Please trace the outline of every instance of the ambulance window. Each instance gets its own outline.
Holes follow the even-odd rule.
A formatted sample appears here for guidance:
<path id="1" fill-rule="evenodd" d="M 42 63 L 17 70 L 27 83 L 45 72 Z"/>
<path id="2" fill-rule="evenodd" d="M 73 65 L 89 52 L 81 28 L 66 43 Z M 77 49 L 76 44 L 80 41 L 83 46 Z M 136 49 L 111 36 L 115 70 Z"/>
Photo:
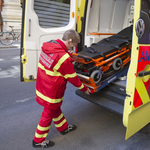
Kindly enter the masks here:
<path id="1" fill-rule="evenodd" d="M 39 0 L 34 0 L 34 9 L 36 13 L 38 16 L 39 21 L 39 25 L 43 28 L 48 28 L 61 27 L 65 26 L 69 23 L 70 15 L 70 0 Z"/>
<path id="2" fill-rule="evenodd" d="M 142 0 L 141 3 L 141 10 L 145 12 L 150 16 L 150 1 L 148 0 Z"/>
<path id="3" fill-rule="evenodd" d="M 140 44 L 150 44 L 150 35 L 149 37 L 150 33 L 150 2 L 149 4 L 150 0 L 141 0 L 141 4 L 140 19 L 144 20 L 142 22 L 142 23 L 138 20 L 136 24 L 136 30 L 138 37 L 139 35 L 138 42 Z"/>

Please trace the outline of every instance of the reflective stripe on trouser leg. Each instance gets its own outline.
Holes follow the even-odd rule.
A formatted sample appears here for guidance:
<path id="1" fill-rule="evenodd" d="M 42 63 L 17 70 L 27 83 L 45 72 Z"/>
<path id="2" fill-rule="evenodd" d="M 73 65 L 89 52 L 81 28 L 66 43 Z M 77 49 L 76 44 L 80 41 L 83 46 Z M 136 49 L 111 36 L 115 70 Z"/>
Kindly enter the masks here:
<path id="1" fill-rule="evenodd" d="M 68 126 L 68 124 L 61 110 L 62 109 L 60 109 L 56 117 L 52 119 L 54 120 L 53 121 L 55 125 L 55 126 L 59 132 L 64 131 Z"/>
<path id="2" fill-rule="evenodd" d="M 51 114 L 51 111 L 50 111 L 46 108 L 45 107 L 41 116 L 41 118 L 37 127 L 35 135 L 34 140 L 36 143 L 43 143 L 41 142 L 45 141 L 45 139 L 49 131 L 51 123 L 53 116 L 53 111 Z"/>

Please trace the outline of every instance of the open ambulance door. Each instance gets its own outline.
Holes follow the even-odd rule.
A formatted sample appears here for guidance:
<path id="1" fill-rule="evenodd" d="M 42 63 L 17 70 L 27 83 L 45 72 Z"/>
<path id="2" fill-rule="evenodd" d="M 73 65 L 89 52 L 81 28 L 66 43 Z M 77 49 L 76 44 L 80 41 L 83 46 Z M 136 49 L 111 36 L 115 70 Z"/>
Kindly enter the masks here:
<path id="1" fill-rule="evenodd" d="M 128 138 L 138 131 L 150 122 L 150 35 L 150 1 L 148 0 L 135 0 L 134 13 L 134 23 L 133 32 L 132 49 L 131 62 L 127 78 L 127 85 L 126 90 L 127 92 L 127 96 L 125 100 L 124 113 L 123 118 L 123 122 L 126 128 L 127 128 L 126 133 L 126 139 Z"/>
<path id="2" fill-rule="evenodd" d="M 69 29 L 75 29 L 76 19 L 76 14 L 77 10 L 76 6 L 78 6 L 78 0 L 28 0 L 24 0 L 23 3 L 22 27 L 22 31 L 21 50 L 20 55 L 21 61 L 20 59 L 21 67 L 21 81 L 26 82 L 30 81 L 34 81 L 36 78 L 37 71 L 38 65 L 38 59 L 41 51 L 41 47 L 43 43 L 51 40 L 59 39 L 62 39 L 62 36 L 65 31 Z"/>

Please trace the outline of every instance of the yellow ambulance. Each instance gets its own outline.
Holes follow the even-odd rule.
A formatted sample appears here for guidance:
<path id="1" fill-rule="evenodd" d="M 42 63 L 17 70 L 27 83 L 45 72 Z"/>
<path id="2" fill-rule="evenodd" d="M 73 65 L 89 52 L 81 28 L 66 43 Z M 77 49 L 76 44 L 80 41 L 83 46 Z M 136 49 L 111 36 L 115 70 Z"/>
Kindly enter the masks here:
<path id="1" fill-rule="evenodd" d="M 131 58 L 130 64 L 123 76 L 114 81 L 103 89 L 95 93 L 88 96 L 76 90 L 77 95 L 117 113 L 122 115 L 123 119 L 123 123 L 126 128 L 126 139 L 134 134 L 150 122 L 150 0 L 43 0 L 24 0 L 23 5 L 22 28 L 22 35 L 20 56 L 21 70 L 21 81 L 26 82 L 35 81 L 38 67 L 38 60 L 43 42 L 49 41 L 53 39 L 61 39 L 63 33 L 69 29 L 75 29 L 80 34 L 81 40 L 80 44 L 78 46 L 78 50 L 81 51 L 85 47 L 89 47 L 90 45 L 119 32 L 125 28 L 133 25 Z"/>

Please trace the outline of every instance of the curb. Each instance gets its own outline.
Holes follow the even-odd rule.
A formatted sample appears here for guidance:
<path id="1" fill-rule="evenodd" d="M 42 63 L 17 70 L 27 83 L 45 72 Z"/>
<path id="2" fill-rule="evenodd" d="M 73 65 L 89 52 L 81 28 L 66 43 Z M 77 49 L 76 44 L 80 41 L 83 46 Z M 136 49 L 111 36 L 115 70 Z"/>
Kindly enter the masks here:
<path id="1" fill-rule="evenodd" d="M 16 45 L 3 46 L 0 45 L 0 49 L 15 48 L 20 48 L 20 44 L 14 44 Z"/>

